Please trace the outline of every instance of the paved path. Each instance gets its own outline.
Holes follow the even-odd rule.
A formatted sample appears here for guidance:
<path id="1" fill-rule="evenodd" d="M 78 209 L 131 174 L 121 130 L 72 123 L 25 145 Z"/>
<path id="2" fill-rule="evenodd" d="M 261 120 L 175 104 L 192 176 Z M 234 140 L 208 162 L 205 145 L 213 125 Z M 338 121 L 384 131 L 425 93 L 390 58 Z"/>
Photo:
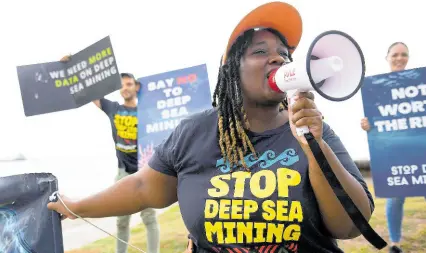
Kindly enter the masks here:
<path id="1" fill-rule="evenodd" d="M 75 220 L 64 220 L 62 223 L 64 246 L 65 251 L 80 248 L 86 245 L 98 240 L 109 236 L 109 235 L 87 223 L 84 220 L 79 219 Z M 106 231 L 116 236 L 116 217 L 108 217 L 110 218 L 94 219 L 87 219 L 92 223 Z M 134 214 L 131 219 L 130 227 L 134 227 L 142 222 L 139 214 Z M 163 209 L 157 209 L 157 216 L 161 214 L 169 208 Z"/>

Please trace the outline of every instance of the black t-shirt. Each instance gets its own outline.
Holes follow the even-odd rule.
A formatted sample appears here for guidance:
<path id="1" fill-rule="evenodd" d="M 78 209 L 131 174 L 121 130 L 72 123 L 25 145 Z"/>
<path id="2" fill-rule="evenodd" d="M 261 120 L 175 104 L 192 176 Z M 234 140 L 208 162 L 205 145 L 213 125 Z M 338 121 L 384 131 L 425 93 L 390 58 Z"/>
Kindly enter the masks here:
<path id="1" fill-rule="evenodd" d="M 258 154 L 258 160 L 253 159 L 251 154 L 244 158 L 251 172 L 240 171 L 229 173 L 230 169 L 223 161 L 218 143 L 217 110 L 211 109 L 183 120 L 169 137 L 155 149 L 155 153 L 149 162 L 150 167 L 165 174 L 178 177 L 178 199 L 184 222 L 194 242 L 202 252 L 226 252 L 233 253 L 264 252 L 273 253 L 294 252 L 303 253 L 342 252 L 335 240 L 331 239 L 322 221 L 317 201 L 309 180 L 307 159 L 299 144 L 292 134 L 289 122 L 275 129 L 259 133 L 246 131 Z M 371 202 L 372 210 L 374 206 L 372 197 L 358 169 L 339 139 L 325 122 L 323 139 L 327 142 L 343 165 L 363 186 Z"/>
<path id="2" fill-rule="evenodd" d="M 103 98 L 100 100 L 101 108 L 108 116 L 110 120 L 112 129 L 112 134 L 115 145 L 119 168 L 124 168 L 129 173 L 133 173 L 138 170 L 137 143 L 137 128 L 138 124 L 137 111 L 137 107 L 127 107 Z"/>

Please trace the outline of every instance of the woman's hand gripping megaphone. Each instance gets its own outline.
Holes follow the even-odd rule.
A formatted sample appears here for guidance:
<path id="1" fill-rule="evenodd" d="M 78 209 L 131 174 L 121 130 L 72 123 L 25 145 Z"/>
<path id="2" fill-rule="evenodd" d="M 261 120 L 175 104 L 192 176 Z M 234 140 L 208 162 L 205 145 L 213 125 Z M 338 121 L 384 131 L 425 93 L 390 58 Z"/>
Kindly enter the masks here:
<path id="1" fill-rule="evenodd" d="M 318 110 L 316 105 L 314 101 L 314 94 L 311 92 L 305 92 L 297 91 L 290 97 L 288 97 L 289 103 L 289 107 L 288 111 L 291 130 L 295 138 L 302 144 L 307 145 L 307 141 L 304 135 L 298 135 L 296 128 L 300 128 L 305 126 L 314 137 L 318 141 L 322 139 L 323 129 L 323 118 L 322 113 Z"/>

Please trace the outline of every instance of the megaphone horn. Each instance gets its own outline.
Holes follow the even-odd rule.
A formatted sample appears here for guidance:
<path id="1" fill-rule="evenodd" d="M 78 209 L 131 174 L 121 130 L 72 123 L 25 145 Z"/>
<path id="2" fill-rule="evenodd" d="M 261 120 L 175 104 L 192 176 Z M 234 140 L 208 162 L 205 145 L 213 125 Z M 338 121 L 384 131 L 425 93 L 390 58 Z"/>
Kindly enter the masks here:
<path id="1" fill-rule="evenodd" d="M 293 105 L 294 101 L 291 97 L 290 92 L 314 90 L 326 99 L 333 101 L 343 101 L 348 99 L 355 95 L 362 86 L 365 73 L 365 62 L 363 54 L 357 42 L 350 36 L 342 31 L 330 30 L 318 35 L 311 44 L 305 57 L 306 61 L 294 62 L 283 65 L 274 72 L 271 73 L 268 79 L 270 87 L 277 92 L 287 92 L 290 105 Z M 305 126 L 296 129 L 298 136 L 309 133 L 309 128 Z"/>

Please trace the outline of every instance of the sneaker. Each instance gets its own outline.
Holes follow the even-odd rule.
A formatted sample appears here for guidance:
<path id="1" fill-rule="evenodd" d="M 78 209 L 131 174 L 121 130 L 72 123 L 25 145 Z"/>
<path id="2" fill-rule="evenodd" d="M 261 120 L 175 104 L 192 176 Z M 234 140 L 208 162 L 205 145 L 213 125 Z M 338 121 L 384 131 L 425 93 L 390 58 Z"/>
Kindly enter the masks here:
<path id="1" fill-rule="evenodd" d="M 389 253 L 403 253 L 403 252 L 400 248 L 396 246 L 392 246 L 389 251 Z"/>

